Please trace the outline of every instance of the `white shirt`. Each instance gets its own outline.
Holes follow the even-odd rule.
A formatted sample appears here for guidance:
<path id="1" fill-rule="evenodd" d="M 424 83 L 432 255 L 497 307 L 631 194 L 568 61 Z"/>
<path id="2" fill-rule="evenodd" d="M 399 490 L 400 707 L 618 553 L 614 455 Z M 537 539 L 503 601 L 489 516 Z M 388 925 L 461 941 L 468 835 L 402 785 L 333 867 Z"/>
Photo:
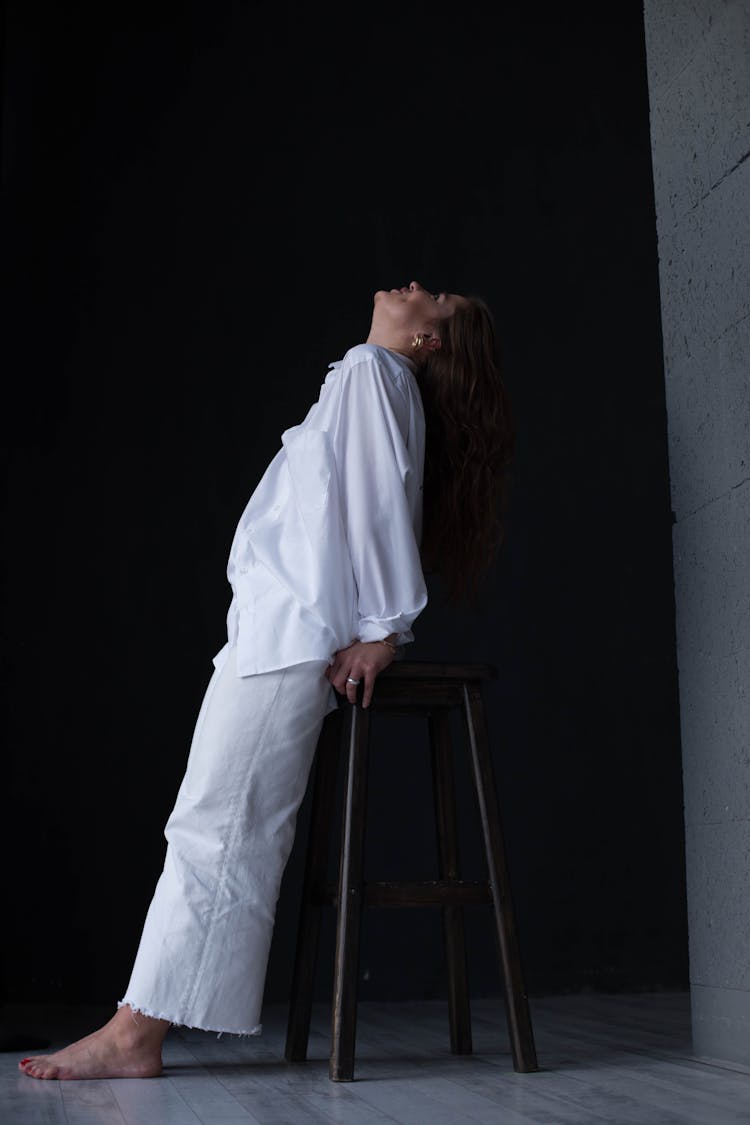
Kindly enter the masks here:
<path id="1" fill-rule="evenodd" d="M 217 668 L 223 664 L 230 646 L 237 645 L 237 675 L 247 676 L 311 660 L 332 660 L 335 652 L 357 639 L 370 642 L 396 633 L 399 645 L 413 641 L 412 623 L 428 602 L 420 558 L 425 428 L 423 406 L 410 360 L 382 346 L 360 344 L 347 351 L 342 360 L 331 364 L 319 396 L 302 423 L 282 433 L 282 446 L 261 478 L 240 519 L 231 545 L 227 572 L 233 595 L 227 616 L 227 643 L 212 661 Z"/>

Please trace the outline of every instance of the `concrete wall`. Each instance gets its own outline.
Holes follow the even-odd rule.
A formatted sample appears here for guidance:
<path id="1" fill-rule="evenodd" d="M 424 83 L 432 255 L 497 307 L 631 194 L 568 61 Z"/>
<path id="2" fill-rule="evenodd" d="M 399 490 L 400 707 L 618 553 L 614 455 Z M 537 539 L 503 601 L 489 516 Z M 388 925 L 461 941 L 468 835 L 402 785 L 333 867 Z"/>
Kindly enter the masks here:
<path id="1" fill-rule="evenodd" d="M 690 967 L 695 1053 L 750 1064 L 750 323 L 750 17 L 750 0 L 645 0 L 645 11 L 654 185 L 657 220 L 672 503 L 675 519 L 673 539 L 683 766 Z"/>

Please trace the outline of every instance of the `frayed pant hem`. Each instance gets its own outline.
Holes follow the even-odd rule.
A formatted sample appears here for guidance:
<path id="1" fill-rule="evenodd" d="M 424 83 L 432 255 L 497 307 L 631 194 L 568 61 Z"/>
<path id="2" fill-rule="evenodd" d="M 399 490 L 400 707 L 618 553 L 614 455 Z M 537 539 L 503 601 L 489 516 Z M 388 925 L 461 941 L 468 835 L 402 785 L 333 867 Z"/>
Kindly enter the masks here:
<path id="1" fill-rule="evenodd" d="M 165 1020 L 169 1021 L 171 1026 L 178 1028 L 182 1027 L 193 1030 L 200 1030 L 217 1033 L 217 1039 L 226 1034 L 234 1035 L 242 1038 L 258 1036 L 262 1033 L 262 1024 L 257 1024 L 252 1030 L 237 1030 L 226 1028 L 207 1027 L 188 1023 L 161 1012 L 136 1004 L 125 998 L 117 1002 L 118 1011 L 123 1006 L 129 1006 L 133 1012 L 155 1019 Z"/>

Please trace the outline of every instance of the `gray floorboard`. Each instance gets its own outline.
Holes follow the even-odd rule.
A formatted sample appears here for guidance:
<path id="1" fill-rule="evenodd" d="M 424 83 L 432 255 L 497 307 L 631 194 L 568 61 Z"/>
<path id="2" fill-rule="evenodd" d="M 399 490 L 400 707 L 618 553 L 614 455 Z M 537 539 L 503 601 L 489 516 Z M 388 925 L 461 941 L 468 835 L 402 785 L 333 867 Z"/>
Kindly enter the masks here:
<path id="1" fill-rule="evenodd" d="M 171 1029 L 164 1045 L 165 1076 L 156 1079 L 85 1082 L 37 1082 L 19 1074 L 15 1065 L 24 1052 L 0 1053 L 0 1124 L 5 1125 L 378 1125 L 750 1125 L 750 1068 L 708 1060 L 692 1054 L 687 993 L 593 994 L 532 998 L 531 1005 L 540 1071 L 524 1076 L 513 1071 L 502 999 L 472 999 L 473 1055 L 460 1057 L 450 1053 L 446 1002 L 360 1003 L 354 1083 L 332 1083 L 329 1079 L 330 1007 L 315 1004 L 307 1062 L 288 1066 L 283 1058 L 287 1011 L 284 1005 L 266 1006 L 263 1036 L 243 1039 L 187 1029 Z M 39 1006 L 16 1010 L 18 1025 L 50 1037 L 52 1052 L 104 1023 L 112 1009 Z M 14 1011 L 6 1005 L 4 1022 L 13 1022 Z"/>
<path id="2" fill-rule="evenodd" d="M 54 1083 L 59 1087 L 67 1125 L 126 1125 L 126 1119 L 121 1110 L 114 1092 L 109 1083 L 98 1081 L 83 1081 L 74 1084 L 66 1083 Z"/>

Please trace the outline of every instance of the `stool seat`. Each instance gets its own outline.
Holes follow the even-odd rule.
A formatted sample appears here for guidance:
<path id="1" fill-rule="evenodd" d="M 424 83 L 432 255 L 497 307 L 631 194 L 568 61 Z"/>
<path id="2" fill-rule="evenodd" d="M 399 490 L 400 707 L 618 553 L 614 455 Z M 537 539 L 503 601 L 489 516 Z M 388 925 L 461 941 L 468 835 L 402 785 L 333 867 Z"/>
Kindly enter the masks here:
<path id="1" fill-rule="evenodd" d="M 457 708 L 463 704 L 463 687 L 464 683 L 481 681 L 497 677 L 497 670 L 488 664 L 458 664 L 405 661 L 396 660 L 377 676 L 371 707 L 375 711 L 386 712 L 390 714 L 428 714 L 436 708 Z"/>
<path id="2" fill-rule="evenodd" d="M 451 1049 L 454 1054 L 472 1053 L 470 1008 L 463 906 L 486 903 L 492 910 L 514 1070 L 523 1073 L 538 1070 L 530 1013 L 524 982 L 482 690 L 483 684 L 498 675 L 494 664 L 394 660 L 377 678 L 370 708 L 360 707 L 362 686 L 353 705 L 341 696 L 338 709 L 326 717 L 317 746 L 307 853 L 289 1007 L 285 1059 L 290 1063 L 306 1059 L 322 908 L 333 907 L 337 919 L 329 1077 L 334 1081 L 351 1081 L 354 1076 L 357 990 L 360 938 L 364 908 L 389 907 L 441 907 L 448 974 L 448 1007 Z M 363 875 L 368 765 L 373 714 L 424 715 L 428 724 L 439 869 L 436 880 L 364 882 Z M 466 881 L 459 878 L 458 838 L 453 775 L 453 755 L 450 714 L 458 709 L 462 718 L 487 867 L 487 879 Z M 326 883 L 337 776 L 342 759 L 345 772 L 337 885 Z"/>
<path id="3" fill-rule="evenodd" d="M 452 663 L 421 661 L 409 661 L 396 659 L 379 674 L 376 683 L 380 689 L 389 680 L 420 680 L 434 679 L 442 681 L 454 681 L 496 679 L 498 675 L 497 668 L 490 663 Z"/>

